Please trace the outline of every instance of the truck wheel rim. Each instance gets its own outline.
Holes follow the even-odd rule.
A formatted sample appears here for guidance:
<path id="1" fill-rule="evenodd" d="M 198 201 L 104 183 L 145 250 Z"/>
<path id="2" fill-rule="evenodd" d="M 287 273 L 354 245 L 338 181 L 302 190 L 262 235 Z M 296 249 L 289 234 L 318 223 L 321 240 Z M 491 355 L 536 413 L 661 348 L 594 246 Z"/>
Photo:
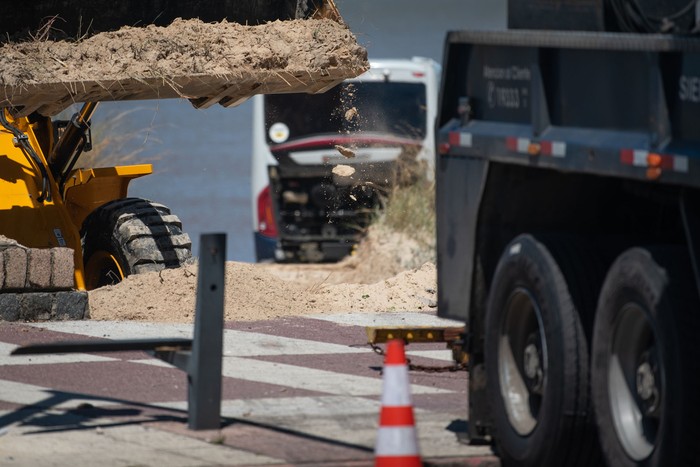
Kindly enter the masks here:
<path id="1" fill-rule="evenodd" d="M 86 287 L 90 290 L 106 285 L 114 284 L 122 281 L 126 277 L 117 259 L 111 254 L 105 251 L 96 251 L 89 259 L 85 267 L 86 283 Z"/>
<path id="2" fill-rule="evenodd" d="M 509 421 L 514 430 L 521 436 L 527 436 L 535 429 L 543 398 L 546 378 L 547 352 L 540 309 L 530 292 L 522 288 L 518 288 L 512 293 L 507 302 L 499 336 L 498 362 L 499 385 Z"/>
<path id="3" fill-rule="evenodd" d="M 620 442 L 627 454 L 636 461 L 644 460 L 652 453 L 658 432 L 661 412 L 662 388 L 659 361 L 656 357 L 654 333 L 644 311 L 639 305 L 632 303 L 623 307 L 613 329 L 613 337 L 608 376 L 608 387 L 610 408 L 614 426 Z"/>

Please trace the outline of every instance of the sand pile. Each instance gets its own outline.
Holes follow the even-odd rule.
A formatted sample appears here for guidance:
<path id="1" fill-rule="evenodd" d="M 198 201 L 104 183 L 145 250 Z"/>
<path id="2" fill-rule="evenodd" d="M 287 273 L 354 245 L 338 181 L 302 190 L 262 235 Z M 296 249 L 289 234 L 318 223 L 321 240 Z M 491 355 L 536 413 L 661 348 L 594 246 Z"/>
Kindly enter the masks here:
<path id="1" fill-rule="evenodd" d="M 226 22 L 206 23 L 196 19 L 175 21 L 167 27 L 125 27 L 117 31 L 100 33 L 81 41 L 33 41 L 4 44 L 0 49 L 0 86 L 3 90 L 0 106 L 25 106 L 25 114 L 36 109 L 45 115 L 53 115 L 74 102 L 182 97 L 191 99 L 196 106 L 206 107 L 215 103 L 234 105 L 253 94 L 264 93 L 321 91 L 345 79 L 359 75 L 368 68 L 367 55 L 347 26 L 329 19 L 278 21 L 252 26 Z"/>
<path id="2" fill-rule="evenodd" d="M 343 280 L 352 280 L 353 271 L 337 269 L 325 274 L 322 267 L 317 270 L 310 264 L 299 269 L 293 265 L 268 265 L 228 262 L 226 266 L 225 307 L 225 319 L 237 321 L 271 319 L 277 317 L 324 313 L 360 312 L 425 311 L 434 310 L 436 298 L 436 271 L 433 263 L 427 263 L 420 268 L 402 272 L 395 276 L 370 284 L 348 282 L 336 283 Z M 139 320 L 165 322 L 193 322 L 197 282 L 197 265 L 191 265 L 182 268 L 130 276 L 116 286 L 107 286 L 89 292 L 90 314 L 93 320 Z M 286 270 L 295 269 L 294 278 L 282 279 Z"/>

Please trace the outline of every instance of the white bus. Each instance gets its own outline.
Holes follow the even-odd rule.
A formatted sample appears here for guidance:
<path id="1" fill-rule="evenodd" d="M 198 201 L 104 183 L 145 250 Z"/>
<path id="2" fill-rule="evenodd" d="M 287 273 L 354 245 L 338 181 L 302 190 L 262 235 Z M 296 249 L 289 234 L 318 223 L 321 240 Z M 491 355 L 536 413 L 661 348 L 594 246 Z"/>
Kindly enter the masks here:
<path id="1" fill-rule="evenodd" d="M 422 164 L 431 178 L 434 167 L 434 129 L 440 68 L 435 61 L 425 58 L 370 60 L 370 70 L 359 77 L 345 82 L 321 94 L 292 94 L 260 95 L 254 97 L 252 175 L 252 211 L 256 256 L 258 262 L 266 260 L 300 262 L 336 261 L 347 255 L 362 237 L 373 216 L 381 205 L 383 194 L 395 179 L 399 160 Z M 332 171 L 339 163 L 356 169 L 352 176 L 339 176 Z"/>

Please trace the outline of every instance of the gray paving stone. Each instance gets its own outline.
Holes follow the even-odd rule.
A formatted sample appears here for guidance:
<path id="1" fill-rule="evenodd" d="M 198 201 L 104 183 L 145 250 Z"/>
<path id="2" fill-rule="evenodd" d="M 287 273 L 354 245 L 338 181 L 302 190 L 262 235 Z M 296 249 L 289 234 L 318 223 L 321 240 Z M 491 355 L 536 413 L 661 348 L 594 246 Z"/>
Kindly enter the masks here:
<path id="1" fill-rule="evenodd" d="M 66 291 L 64 292 L 56 292 L 52 312 L 52 319 L 57 320 L 80 320 L 89 318 L 88 295 L 86 291 Z"/>
<path id="2" fill-rule="evenodd" d="M 21 294 L 21 302 L 20 319 L 24 321 L 47 321 L 51 319 L 52 313 L 52 308 L 54 300 L 54 293 L 44 292 L 26 292 Z"/>
<path id="3" fill-rule="evenodd" d="M 16 321 L 19 319 L 21 306 L 20 299 L 20 294 L 14 293 L 0 293 L 0 320 L 9 321 Z"/>

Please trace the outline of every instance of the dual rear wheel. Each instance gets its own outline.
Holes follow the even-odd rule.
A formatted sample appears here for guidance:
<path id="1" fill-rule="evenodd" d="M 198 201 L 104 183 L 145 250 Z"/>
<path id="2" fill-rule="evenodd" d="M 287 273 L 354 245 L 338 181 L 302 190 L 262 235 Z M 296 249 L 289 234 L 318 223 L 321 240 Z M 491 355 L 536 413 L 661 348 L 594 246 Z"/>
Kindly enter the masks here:
<path id="1" fill-rule="evenodd" d="M 619 256 L 609 270 L 600 295 L 593 337 L 592 389 L 595 411 L 601 433 L 601 445 L 610 466 L 638 466 L 696 465 L 699 453 L 697 438 L 700 395 L 700 379 L 697 371 L 699 351 L 696 343 L 699 317 L 698 299 L 693 280 L 694 276 L 685 250 L 672 248 L 632 248 Z"/>
<path id="2" fill-rule="evenodd" d="M 698 453 L 695 424 L 700 386 L 696 369 L 698 352 L 693 344 L 698 327 L 698 302 L 687 255 L 675 249 L 630 249 L 619 256 L 605 274 L 605 265 L 583 242 L 561 237 L 539 238 L 521 234 L 506 247 L 494 273 L 487 306 L 485 352 L 495 446 L 505 466 L 642 466 L 692 465 Z"/>

